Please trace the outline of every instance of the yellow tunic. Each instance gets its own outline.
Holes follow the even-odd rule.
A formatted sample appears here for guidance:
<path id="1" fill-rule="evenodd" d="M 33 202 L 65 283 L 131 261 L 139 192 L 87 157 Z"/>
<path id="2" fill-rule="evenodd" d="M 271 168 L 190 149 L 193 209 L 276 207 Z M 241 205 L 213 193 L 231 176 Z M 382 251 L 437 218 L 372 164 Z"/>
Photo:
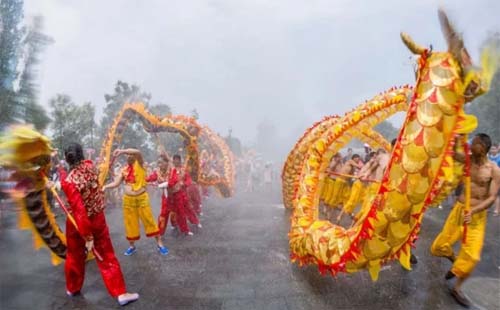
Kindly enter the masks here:
<path id="1" fill-rule="evenodd" d="M 123 214 L 126 237 L 129 240 L 138 240 L 140 237 L 140 230 L 139 221 L 143 222 L 144 229 L 147 237 L 153 237 L 159 235 L 159 230 L 151 208 L 149 197 L 146 191 L 138 195 L 124 195 L 123 202 Z M 136 160 L 133 166 L 135 179 L 133 183 L 127 183 L 133 191 L 137 192 L 146 187 L 147 183 L 146 178 L 146 171 Z M 126 179 L 129 170 L 126 167 L 123 171 L 124 178 Z"/>

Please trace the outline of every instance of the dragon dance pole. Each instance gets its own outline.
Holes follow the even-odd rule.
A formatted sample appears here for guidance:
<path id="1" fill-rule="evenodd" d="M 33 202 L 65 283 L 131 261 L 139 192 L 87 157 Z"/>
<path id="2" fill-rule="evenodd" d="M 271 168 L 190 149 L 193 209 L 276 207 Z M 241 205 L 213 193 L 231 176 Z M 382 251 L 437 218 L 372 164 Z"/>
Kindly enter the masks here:
<path id="1" fill-rule="evenodd" d="M 465 169 L 464 173 L 465 177 L 464 187 L 465 195 L 465 200 L 464 213 L 470 213 L 471 185 L 471 181 L 470 168 L 471 164 L 470 160 L 470 151 L 469 146 L 467 140 L 469 135 L 465 135 L 463 139 L 464 139 L 465 164 Z M 463 222 L 463 231 L 462 242 L 464 245 L 466 241 L 467 229 L 467 224 Z"/>
<path id="2" fill-rule="evenodd" d="M 352 175 L 348 174 L 344 174 L 332 172 L 328 174 L 338 176 L 350 178 L 360 179 L 361 181 L 372 182 L 376 183 L 377 182 L 381 182 L 373 179 L 361 179 L 360 176 Z"/>
<path id="3" fill-rule="evenodd" d="M 50 189 L 52 193 L 61 207 L 65 213 L 70 222 L 74 225 L 75 228 L 78 232 L 81 236 L 81 234 L 78 228 L 76 221 L 67 208 L 66 208 L 64 203 L 53 186 L 51 186 Z M 92 248 L 93 253 L 95 256 L 99 261 L 103 261 L 102 257 L 95 248 Z M 48 178 L 43 173 L 43 176 L 45 180 L 45 182 L 48 182 Z"/>

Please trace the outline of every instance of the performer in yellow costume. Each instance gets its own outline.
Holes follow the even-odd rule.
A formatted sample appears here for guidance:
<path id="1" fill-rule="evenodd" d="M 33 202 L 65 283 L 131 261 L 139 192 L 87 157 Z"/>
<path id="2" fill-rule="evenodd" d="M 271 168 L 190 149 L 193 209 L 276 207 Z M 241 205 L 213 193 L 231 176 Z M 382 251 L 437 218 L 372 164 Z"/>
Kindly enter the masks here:
<path id="1" fill-rule="evenodd" d="M 470 301 L 461 291 L 462 284 L 470 275 L 480 260 L 484 240 L 487 215 L 487 210 L 495 201 L 500 185 L 500 168 L 494 163 L 488 160 L 487 155 L 492 142 L 488 135 L 481 133 L 476 135 L 472 142 L 471 149 L 471 159 L 470 174 L 471 178 L 470 189 L 471 193 L 470 202 L 470 212 L 465 211 L 466 196 L 462 193 L 448 217 L 442 230 L 431 246 L 432 255 L 445 257 L 454 263 L 446 276 L 448 280 L 456 276 L 457 280 L 451 292 L 456 301 L 465 306 L 470 306 Z M 462 238 L 462 244 L 458 256 L 455 256 L 452 246 Z"/>
<path id="2" fill-rule="evenodd" d="M 334 176 L 336 173 L 336 179 L 333 188 L 330 200 L 328 201 L 328 205 L 332 208 L 338 208 L 344 204 L 345 204 L 349 197 L 350 191 L 350 183 L 349 185 L 350 178 L 361 159 L 358 154 L 354 154 L 351 159 L 350 159 L 340 167 L 339 172 L 340 173 L 334 172 Z"/>
<path id="3" fill-rule="evenodd" d="M 339 152 L 333 156 L 329 166 L 327 175 L 325 178 L 323 189 L 321 197 L 325 204 L 331 206 L 335 197 L 333 193 L 335 189 L 335 183 L 337 178 L 334 174 L 340 172 L 342 165 L 342 158 Z"/>
<path id="4" fill-rule="evenodd" d="M 130 244 L 129 248 L 125 251 L 124 255 L 129 256 L 136 252 L 135 241 L 140 239 L 140 234 L 139 219 L 143 224 L 147 237 L 155 237 L 157 242 L 157 247 L 160 254 L 164 255 L 168 254 L 168 250 L 162 243 L 157 224 L 152 212 L 148 194 L 146 190 L 147 181 L 146 180 L 146 172 L 143 166 L 144 162 L 140 151 L 133 149 L 117 149 L 113 154 L 115 158 L 123 154 L 129 155 L 127 159 L 128 164 L 112 183 L 105 185 L 103 189 L 108 189 L 118 187 L 123 180 L 125 183 L 125 193 L 123 199 L 123 214 L 126 237 Z"/>
<path id="5" fill-rule="evenodd" d="M 368 182 L 360 179 L 359 177 L 365 174 L 370 166 L 372 158 L 375 156 L 375 152 L 371 152 L 367 158 L 367 161 L 359 171 L 358 174 L 358 179 L 353 183 L 348 200 L 346 202 L 343 207 L 342 211 L 337 218 L 337 220 L 339 223 L 344 213 L 348 214 L 351 218 L 355 218 L 353 213 L 356 207 L 360 204 L 364 204 L 364 197 L 371 197 L 366 194 L 369 186 Z"/>

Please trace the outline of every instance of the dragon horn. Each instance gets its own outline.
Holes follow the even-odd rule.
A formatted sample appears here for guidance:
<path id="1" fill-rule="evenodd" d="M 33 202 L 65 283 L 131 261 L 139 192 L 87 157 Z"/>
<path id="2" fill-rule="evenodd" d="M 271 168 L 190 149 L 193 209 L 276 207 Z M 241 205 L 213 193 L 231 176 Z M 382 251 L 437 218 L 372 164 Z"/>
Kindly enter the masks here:
<path id="1" fill-rule="evenodd" d="M 448 47 L 448 51 L 465 67 L 472 65 L 470 57 L 466 49 L 461 35 L 456 31 L 454 26 L 450 21 L 444 9 L 440 8 L 438 11 L 438 15 L 442 31 L 445 38 L 447 42 Z"/>
<path id="2" fill-rule="evenodd" d="M 408 48 L 411 52 L 417 55 L 421 55 L 426 49 L 413 41 L 413 39 L 407 34 L 403 32 L 400 35 L 403 42 Z"/>

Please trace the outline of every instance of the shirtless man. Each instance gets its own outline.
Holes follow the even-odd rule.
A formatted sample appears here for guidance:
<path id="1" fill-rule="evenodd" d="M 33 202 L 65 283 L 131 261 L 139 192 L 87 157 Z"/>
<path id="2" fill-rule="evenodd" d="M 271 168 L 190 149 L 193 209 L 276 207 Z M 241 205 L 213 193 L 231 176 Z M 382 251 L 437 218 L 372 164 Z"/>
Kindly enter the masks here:
<path id="1" fill-rule="evenodd" d="M 366 173 L 370 167 L 371 161 L 375 157 L 375 152 L 371 152 L 367 157 L 368 160 L 366 164 L 362 165 L 362 160 L 358 161 L 358 165 L 357 169 L 360 170 L 354 173 L 358 177 L 353 184 L 349 198 L 346 203 L 345 203 L 341 212 L 337 218 L 337 222 L 340 222 L 342 217 L 344 213 L 347 213 L 351 218 L 355 218 L 353 212 L 357 205 L 363 200 L 364 192 L 367 185 L 366 181 L 360 179 L 359 176 L 366 174 Z"/>
<path id="2" fill-rule="evenodd" d="M 390 158 L 390 154 L 387 153 L 383 148 L 378 149 L 375 157 L 371 160 L 369 165 L 363 174 L 359 174 L 361 179 L 369 179 L 375 180 L 379 183 L 381 181 Z"/>
<path id="3" fill-rule="evenodd" d="M 445 277 L 448 281 L 456 276 L 457 280 L 450 292 L 457 302 L 464 306 L 469 307 L 471 303 L 461 290 L 463 282 L 470 276 L 480 259 L 484 239 L 487 215 L 487 209 L 495 202 L 500 185 L 500 168 L 486 157 L 491 145 L 491 140 L 489 136 L 483 133 L 479 133 L 473 138 L 471 146 L 471 164 L 470 169 L 471 179 L 470 192 L 471 190 L 470 209 L 469 213 L 464 210 L 465 200 L 465 193 L 461 194 L 453 209 L 450 213 L 441 232 L 434 241 L 431 247 L 432 255 L 444 257 L 453 262 L 452 268 L 448 272 Z M 454 243 L 463 238 L 464 224 L 468 227 L 459 253 L 456 257 L 452 248 Z"/>
<path id="4" fill-rule="evenodd" d="M 369 180 L 371 183 L 367 188 L 364 195 L 365 197 L 361 210 L 355 215 L 353 225 L 357 221 L 363 218 L 368 211 L 371 204 L 372 200 L 376 195 L 380 185 L 382 179 L 390 159 L 390 154 L 386 152 L 386 150 L 382 148 L 379 148 L 376 153 L 366 165 L 366 171 L 364 166 L 363 169 L 364 171 L 359 173 L 360 180 L 365 181 Z M 391 144 L 393 149 L 397 141 L 396 139 L 392 139 Z"/>
<path id="5" fill-rule="evenodd" d="M 325 205 L 333 206 L 334 199 L 333 193 L 335 185 L 335 182 L 337 178 L 336 174 L 340 173 L 342 166 L 342 157 L 340 153 L 336 153 L 333 157 L 330 163 L 327 171 L 327 175 L 325 179 L 325 183 L 323 187 L 322 198 Z M 329 208 L 325 206 L 325 211 L 329 217 Z"/>
<path id="6" fill-rule="evenodd" d="M 345 198 L 346 197 L 345 192 L 348 188 L 348 182 L 351 177 L 347 175 L 352 176 L 357 168 L 358 170 L 361 162 L 362 164 L 361 158 L 358 154 L 354 154 L 349 160 L 344 163 L 340 172 L 341 176 L 338 177 L 336 183 L 341 179 L 342 184 L 338 187 L 342 187 L 341 192 L 337 193 L 336 198 L 334 195 L 336 204 L 333 206 L 343 205 L 347 202 Z M 337 218 L 337 223 L 341 220 L 343 213 L 343 208 Z"/>

